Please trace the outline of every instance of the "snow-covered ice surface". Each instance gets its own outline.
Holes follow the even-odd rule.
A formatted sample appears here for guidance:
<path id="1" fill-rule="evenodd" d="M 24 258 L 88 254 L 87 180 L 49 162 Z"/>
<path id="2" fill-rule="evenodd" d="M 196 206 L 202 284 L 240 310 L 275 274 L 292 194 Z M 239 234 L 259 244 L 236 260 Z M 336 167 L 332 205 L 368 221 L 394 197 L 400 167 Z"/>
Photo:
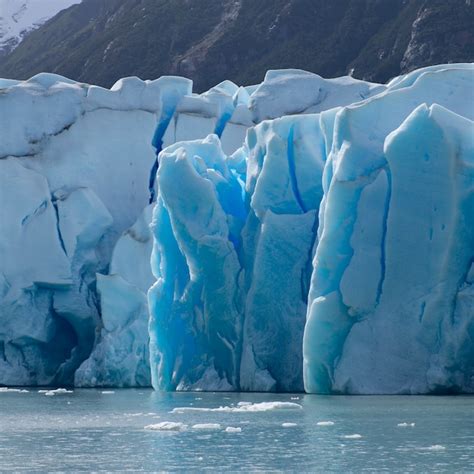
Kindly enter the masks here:
<path id="1" fill-rule="evenodd" d="M 235 472 L 285 472 L 297 470 L 307 472 L 436 472 L 445 473 L 474 471 L 474 433 L 472 429 L 472 399 L 466 396 L 452 397 L 359 397 L 300 395 L 301 409 L 247 413 L 201 411 L 180 413 L 172 412 L 174 408 L 192 405 L 201 408 L 237 405 L 241 402 L 251 405 L 273 402 L 290 402 L 291 394 L 221 394 L 203 393 L 198 401 L 194 393 L 165 393 L 142 389 L 116 389 L 114 396 L 105 396 L 97 389 L 76 389 L 66 396 L 46 397 L 35 390 L 28 393 L 8 392 L 0 393 L 0 470 L 7 472 L 51 472 L 59 470 L 73 472 L 86 470 L 96 472 L 172 472 L 176 471 L 201 472 L 209 470 Z M 334 420 L 335 425 L 327 429 L 316 425 L 319 420 Z M 415 428 L 401 429 L 396 424 L 405 420 L 416 423 Z M 361 438 L 344 438 L 357 433 Z"/>
<path id="2" fill-rule="evenodd" d="M 0 54 L 9 52 L 17 46 L 28 33 L 37 28 L 61 11 L 73 5 L 81 2 L 83 0 L 0 0 Z"/>
<path id="3" fill-rule="evenodd" d="M 240 390 L 331 393 L 429 393 L 474 391 L 474 302 L 473 79 L 473 66 L 465 63 L 424 68 L 380 86 L 348 78 L 326 79 L 300 70 L 269 71 L 262 84 L 246 89 L 226 80 L 203 94 L 193 94 L 190 80 L 167 76 L 151 82 L 126 77 L 109 90 L 76 82 L 50 74 L 40 74 L 25 82 L 0 81 L 0 122 L 0 219 L 3 224 L 0 241 L 0 382 L 7 385 L 148 386 L 168 390 Z"/>

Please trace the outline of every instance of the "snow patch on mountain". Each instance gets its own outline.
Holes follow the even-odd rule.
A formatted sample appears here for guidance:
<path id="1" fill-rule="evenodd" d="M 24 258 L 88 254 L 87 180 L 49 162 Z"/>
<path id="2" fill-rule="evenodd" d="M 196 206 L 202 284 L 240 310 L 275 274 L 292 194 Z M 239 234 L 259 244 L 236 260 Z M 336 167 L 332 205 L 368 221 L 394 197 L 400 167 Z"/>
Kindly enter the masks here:
<path id="1" fill-rule="evenodd" d="M 6 54 L 18 46 L 23 39 L 28 33 L 37 28 L 61 11 L 73 5 L 81 2 L 81 0 L 0 0 L 0 56 Z"/>

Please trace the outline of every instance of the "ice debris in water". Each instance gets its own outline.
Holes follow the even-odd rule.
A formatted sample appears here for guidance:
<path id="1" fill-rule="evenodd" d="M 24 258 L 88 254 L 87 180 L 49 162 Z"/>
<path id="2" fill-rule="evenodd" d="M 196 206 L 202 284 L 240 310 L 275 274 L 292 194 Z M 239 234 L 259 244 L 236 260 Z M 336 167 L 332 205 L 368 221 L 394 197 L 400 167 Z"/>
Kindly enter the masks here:
<path id="1" fill-rule="evenodd" d="M 397 426 L 400 427 L 415 427 L 415 423 L 413 422 L 410 423 L 404 422 L 400 423 L 398 423 Z"/>
<path id="2" fill-rule="evenodd" d="M 73 393 L 73 391 L 62 388 L 57 388 L 59 389 L 40 390 L 38 390 L 38 393 L 44 394 L 46 396 L 53 396 L 63 394 L 69 394 Z"/>
<path id="3" fill-rule="evenodd" d="M 282 427 L 286 428 L 295 427 L 297 426 L 297 423 L 287 422 L 283 423 L 282 422 Z"/>
<path id="4" fill-rule="evenodd" d="M 348 439 L 361 439 L 362 437 L 362 435 L 358 434 L 350 434 L 352 435 L 347 435 L 343 436 L 343 438 Z"/>
<path id="5" fill-rule="evenodd" d="M 238 433 L 242 432 L 242 428 L 238 427 L 235 427 L 229 426 L 227 428 L 226 426 L 225 432 L 230 433 Z"/>
<path id="6" fill-rule="evenodd" d="M 438 445 L 437 443 L 437 445 L 433 445 L 422 449 L 430 451 L 442 451 L 446 450 L 446 447 L 442 445 Z"/>
<path id="7" fill-rule="evenodd" d="M 145 430 L 160 431 L 182 431 L 186 429 L 187 427 L 188 426 L 183 423 L 179 422 L 162 422 L 155 424 L 151 424 L 144 427 Z"/>
<path id="8" fill-rule="evenodd" d="M 102 391 L 101 394 L 113 394 L 116 392 L 114 391 Z"/>
<path id="9" fill-rule="evenodd" d="M 5 387 L 0 387 L 0 393 L 27 393 L 30 391 L 23 389 L 16 389 Z"/>
<path id="10" fill-rule="evenodd" d="M 290 402 L 272 402 L 250 403 L 240 402 L 238 406 L 221 406 L 217 408 L 191 407 L 178 407 L 173 409 L 171 413 L 180 413 L 188 411 L 199 412 L 223 412 L 227 413 L 254 412 L 264 412 L 276 410 L 295 409 L 302 409 L 302 406 L 298 404 Z"/>
<path id="11" fill-rule="evenodd" d="M 319 421 L 321 422 L 317 422 L 317 426 L 333 426 L 334 424 L 334 422 L 330 421 Z"/>
<path id="12" fill-rule="evenodd" d="M 221 425 L 217 423 L 202 423 L 200 424 L 196 424 L 192 426 L 193 429 L 200 430 L 219 430 L 221 429 Z"/>

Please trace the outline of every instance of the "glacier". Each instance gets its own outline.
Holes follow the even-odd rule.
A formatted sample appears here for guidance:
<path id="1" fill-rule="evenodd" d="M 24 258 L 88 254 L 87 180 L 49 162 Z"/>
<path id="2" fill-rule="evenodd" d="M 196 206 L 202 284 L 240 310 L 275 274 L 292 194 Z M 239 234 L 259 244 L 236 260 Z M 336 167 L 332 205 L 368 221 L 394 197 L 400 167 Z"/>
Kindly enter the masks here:
<path id="1" fill-rule="evenodd" d="M 125 77 L 109 90 L 42 73 L 26 81 L 0 80 L 0 138 L 0 263 L 0 385 L 63 385 L 117 387 L 150 386 L 163 390 L 230 390 L 329 393 L 409 393 L 474 392 L 474 190 L 473 65 L 453 64 L 424 68 L 380 85 L 348 78 L 327 79 L 299 70 L 269 71 L 260 85 L 242 87 L 226 80 L 203 94 L 193 93 L 191 80 L 167 76 L 151 82 Z"/>

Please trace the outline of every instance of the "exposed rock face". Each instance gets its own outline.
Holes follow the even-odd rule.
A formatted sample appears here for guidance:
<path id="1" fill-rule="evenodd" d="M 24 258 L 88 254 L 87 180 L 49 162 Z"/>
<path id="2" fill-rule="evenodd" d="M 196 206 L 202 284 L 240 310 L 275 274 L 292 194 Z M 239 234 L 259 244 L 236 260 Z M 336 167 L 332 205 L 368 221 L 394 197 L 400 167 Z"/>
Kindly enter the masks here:
<path id="1" fill-rule="evenodd" d="M 361 79 L 381 82 L 423 66 L 442 63 L 474 61 L 474 42 L 473 38 L 474 4 L 469 0 L 328 0 L 228 0 L 217 2 L 213 0 L 84 0 L 80 3 L 61 13 L 27 37 L 21 45 L 0 63 L 0 76 L 24 79 L 43 71 L 57 73 L 80 81 L 109 87 L 122 77 L 134 75 L 147 79 L 169 74 L 184 75 L 194 80 L 196 90 L 203 91 L 228 78 L 238 84 L 255 84 L 260 82 L 268 69 L 299 68 L 315 72 L 327 78 L 349 74 Z"/>

